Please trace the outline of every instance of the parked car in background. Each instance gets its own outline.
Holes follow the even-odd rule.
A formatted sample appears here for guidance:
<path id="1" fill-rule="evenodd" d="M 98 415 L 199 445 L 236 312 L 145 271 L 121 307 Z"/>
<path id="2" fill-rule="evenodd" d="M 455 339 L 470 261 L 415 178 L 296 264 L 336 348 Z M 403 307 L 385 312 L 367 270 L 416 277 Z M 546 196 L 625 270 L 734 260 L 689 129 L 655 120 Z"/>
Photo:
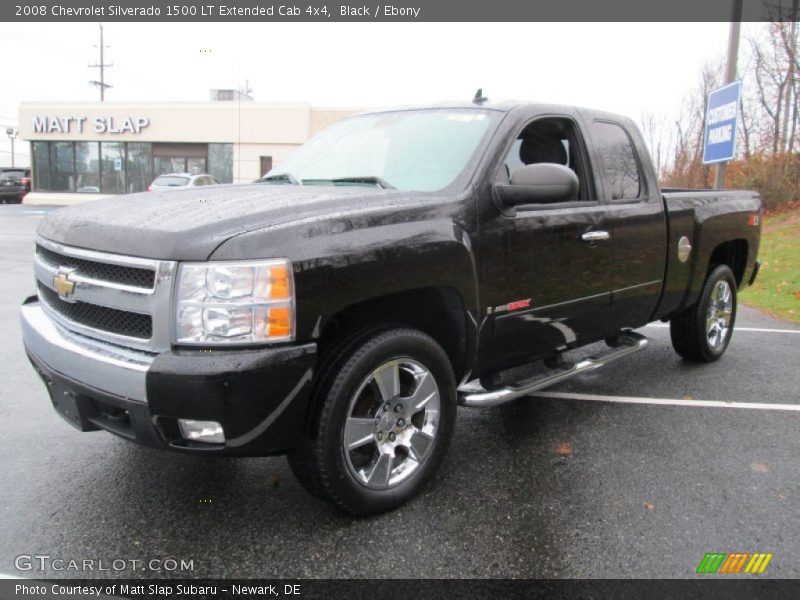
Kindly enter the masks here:
<path id="1" fill-rule="evenodd" d="M 16 204 L 21 202 L 23 196 L 30 191 L 30 168 L 14 167 L 5 167 L 0 169 L 0 203 L 11 203 Z"/>
<path id="2" fill-rule="evenodd" d="M 190 187 L 210 185 L 219 185 L 221 182 L 213 176 L 206 174 L 172 173 L 166 173 L 158 176 L 151 184 L 148 188 L 148 191 L 154 191 Z"/>
<path id="3" fill-rule="evenodd" d="M 20 198 L 21 203 L 25 195 L 31 191 L 32 187 L 32 179 L 30 169 L 26 169 L 26 174 L 20 179 L 21 183 L 25 186 L 25 190 L 21 193 Z"/>

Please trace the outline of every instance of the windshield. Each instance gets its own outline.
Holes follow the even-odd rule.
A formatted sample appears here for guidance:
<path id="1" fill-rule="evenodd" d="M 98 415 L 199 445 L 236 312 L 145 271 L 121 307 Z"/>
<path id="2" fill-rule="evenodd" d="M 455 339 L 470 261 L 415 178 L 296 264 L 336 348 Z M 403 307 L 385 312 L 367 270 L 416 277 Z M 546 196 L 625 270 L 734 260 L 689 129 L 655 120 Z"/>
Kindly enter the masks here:
<path id="1" fill-rule="evenodd" d="M 414 191 L 435 191 L 448 187 L 463 173 L 473 155 L 500 113 L 478 109 L 429 109 L 358 116 L 339 122 L 312 139 L 269 173 L 260 181 L 288 184 L 301 184 L 368 185 Z"/>
<path id="2" fill-rule="evenodd" d="M 156 178 L 152 185 L 159 186 L 167 186 L 171 187 L 184 186 L 189 183 L 189 178 L 185 177 L 177 176 L 160 176 Z"/>
<path id="3" fill-rule="evenodd" d="M 13 171 L 9 170 L 9 171 L 0 172 L 0 179 L 21 179 L 24 175 L 24 171 L 20 170 L 21 171 Z"/>

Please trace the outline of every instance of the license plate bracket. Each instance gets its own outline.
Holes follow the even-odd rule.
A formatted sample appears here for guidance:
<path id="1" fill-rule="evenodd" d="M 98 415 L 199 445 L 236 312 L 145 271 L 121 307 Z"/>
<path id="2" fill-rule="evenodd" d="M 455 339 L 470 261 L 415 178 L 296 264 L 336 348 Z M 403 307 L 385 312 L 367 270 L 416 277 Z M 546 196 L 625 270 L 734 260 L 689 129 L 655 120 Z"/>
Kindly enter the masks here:
<path id="1" fill-rule="evenodd" d="M 90 399 L 79 394 L 62 383 L 53 380 L 49 386 L 48 385 L 52 403 L 57 413 L 68 422 L 81 431 L 91 431 L 96 430 L 99 428 L 89 421 L 88 417 L 96 413 L 97 411 Z"/>

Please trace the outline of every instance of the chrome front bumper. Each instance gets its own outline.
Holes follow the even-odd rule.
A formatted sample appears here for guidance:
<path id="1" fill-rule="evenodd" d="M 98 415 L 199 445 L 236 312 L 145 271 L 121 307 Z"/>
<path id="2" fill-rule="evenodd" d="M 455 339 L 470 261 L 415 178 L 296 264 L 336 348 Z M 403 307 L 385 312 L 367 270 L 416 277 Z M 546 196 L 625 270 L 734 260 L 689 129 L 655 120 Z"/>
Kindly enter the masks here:
<path id="1" fill-rule="evenodd" d="M 143 403 L 147 403 L 146 384 L 147 373 L 155 355 L 113 345 L 70 332 L 54 322 L 45 312 L 40 302 L 34 301 L 21 306 L 21 319 L 24 345 L 29 353 L 57 373 L 86 386 L 123 398 Z"/>

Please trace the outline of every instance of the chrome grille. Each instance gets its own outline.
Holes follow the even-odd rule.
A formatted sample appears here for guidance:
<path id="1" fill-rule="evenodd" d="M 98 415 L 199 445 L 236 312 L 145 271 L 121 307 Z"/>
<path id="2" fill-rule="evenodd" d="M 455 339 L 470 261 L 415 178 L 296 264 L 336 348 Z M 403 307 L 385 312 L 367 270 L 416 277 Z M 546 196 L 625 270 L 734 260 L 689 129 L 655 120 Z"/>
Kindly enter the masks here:
<path id="1" fill-rule="evenodd" d="M 55 267 L 66 267 L 75 269 L 77 273 L 88 278 L 148 289 L 152 289 L 155 282 L 155 270 L 97 262 L 57 253 L 41 245 L 36 245 L 36 254 L 44 261 Z"/>
<path id="2" fill-rule="evenodd" d="M 44 285 L 40 282 L 38 286 L 39 298 L 55 311 L 74 323 L 102 331 L 110 332 L 119 335 L 148 340 L 152 335 L 152 316 L 81 302 L 68 302 L 60 299 L 57 293 Z"/>
<path id="3" fill-rule="evenodd" d="M 70 331 L 117 345 L 154 353 L 168 350 L 171 345 L 171 321 L 172 313 L 171 294 L 177 263 L 87 250 L 66 246 L 38 237 L 34 265 L 40 300 L 46 312 L 51 319 Z M 55 281 L 57 277 L 64 283 L 63 277 L 75 284 L 70 294 L 59 295 Z"/>

